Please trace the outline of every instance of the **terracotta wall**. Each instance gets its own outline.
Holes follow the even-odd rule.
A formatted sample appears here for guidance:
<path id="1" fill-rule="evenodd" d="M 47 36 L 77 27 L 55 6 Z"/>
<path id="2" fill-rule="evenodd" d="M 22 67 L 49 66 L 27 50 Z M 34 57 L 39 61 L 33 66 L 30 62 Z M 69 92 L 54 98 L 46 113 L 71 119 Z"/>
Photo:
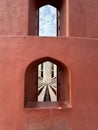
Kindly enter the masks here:
<path id="1" fill-rule="evenodd" d="M 98 38 L 98 9 L 97 4 L 98 6 L 98 1 L 96 0 L 70 0 L 70 11 L 69 9 L 70 17 L 70 36 L 75 37 L 89 37 Z"/>
<path id="2" fill-rule="evenodd" d="M 0 3 L 0 35 L 27 35 L 27 34 L 31 35 L 35 35 L 36 33 L 36 25 L 37 27 L 36 20 L 37 20 L 34 15 L 34 10 L 33 5 L 32 8 L 33 14 L 29 12 L 31 11 L 30 7 L 32 2 L 35 6 L 35 3 L 39 3 L 31 0 L 23 0 L 25 1 L 19 0 L 15 1 L 11 0 L 1 0 Z M 72 37 L 90 37 L 97 38 L 98 36 L 98 7 L 97 9 L 98 1 L 96 0 L 73 0 L 75 1 L 71 0 L 69 2 L 69 36 Z M 60 18 L 62 19 L 61 24 L 61 35 L 66 36 L 66 27 L 65 28 L 65 30 L 64 31 L 64 26 L 67 26 L 66 25 L 63 21 L 67 20 L 65 19 L 66 15 L 66 13 L 65 11 L 64 18 Z M 64 0 L 63 3 L 63 7 L 66 6 L 66 2 Z M 62 22 L 64 24 L 63 29 L 62 26 Z M 28 18 L 28 13 L 30 17 Z M 30 3 L 30 6 L 29 5 L 29 1 Z M 32 21 L 32 16 L 33 18 L 33 20 Z M 32 31 L 33 28 L 33 33 Z M 64 10 L 66 10 L 65 8 Z M 31 19 L 31 23 L 30 21 Z"/>
<path id="3" fill-rule="evenodd" d="M 38 35 L 39 28 L 38 30 L 39 26 L 39 20 L 38 22 L 39 18 L 39 13 L 38 15 L 39 11 L 39 10 L 37 6 L 37 2 L 36 2 L 33 0 L 27 0 L 29 1 L 28 10 L 28 16 L 27 14 L 28 18 L 28 23 L 27 27 L 28 31 L 27 29 L 27 35 L 36 36 Z"/>
<path id="4" fill-rule="evenodd" d="M 63 1 L 60 9 L 60 36 L 66 36 L 66 1 Z"/>
<path id="5" fill-rule="evenodd" d="M 28 0 L 23 0 L 25 1 L 19 0 L 7 0 L 7 1 L 5 0 L 1 1 L 3 0 L 0 0 L 0 35 L 27 35 L 28 23 Z"/>
<path id="6" fill-rule="evenodd" d="M 41 37 L 30 37 L 32 36 L 25 37 L 28 33 L 35 35 L 35 29 L 33 33 L 29 28 L 30 26 L 28 17 L 29 11 L 29 1 L 27 0 L 22 1 L 22 0 L 13 1 L 13 0 L 4 0 L 0 2 L 0 35 L 5 35 L 0 37 L 0 129 L 3 130 L 65 130 L 97 130 L 98 128 L 97 121 L 98 123 L 98 60 L 98 40 L 94 39 L 72 38 L 59 37 L 55 38 Z M 69 68 L 71 76 L 71 90 L 72 108 L 60 109 L 59 107 L 54 110 L 53 108 L 48 109 L 42 109 L 24 108 L 24 79 L 25 71 L 28 65 L 35 60 L 42 57 L 50 57 L 58 60 L 63 63 Z M 98 38 L 98 14 L 97 7 L 98 3 L 97 0 L 74 0 L 74 2 L 70 0 L 70 8 L 69 12 L 70 14 L 69 21 L 70 27 L 69 33 L 71 37 L 87 37 Z M 10 36 L 6 35 L 23 35 L 24 36 Z M 65 35 L 65 31 L 63 29 L 61 33 Z M 35 25 L 31 27 L 34 29 Z M 61 22 L 64 24 L 65 28 L 65 23 Z"/>
<path id="7" fill-rule="evenodd" d="M 89 39 L 69 38 L 54 38 L 22 37 L 0 37 L 0 129 L 3 130 L 42 130 L 97 130 L 98 128 L 97 122 L 98 120 L 98 78 L 97 80 L 98 74 L 98 40 Z M 25 71 L 28 65 L 36 59 L 43 57 L 47 57 L 48 56 L 57 59 L 62 62 L 70 69 L 71 79 L 72 103 L 72 108 L 60 109 L 40 109 L 24 108 L 24 77 Z"/>

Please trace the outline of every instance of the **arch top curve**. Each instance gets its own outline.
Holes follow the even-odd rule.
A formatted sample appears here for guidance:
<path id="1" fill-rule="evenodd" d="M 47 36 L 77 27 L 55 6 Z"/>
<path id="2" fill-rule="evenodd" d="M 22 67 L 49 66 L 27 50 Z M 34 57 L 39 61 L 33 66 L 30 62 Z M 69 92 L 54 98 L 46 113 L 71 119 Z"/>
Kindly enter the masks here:
<path id="1" fill-rule="evenodd" d="M 56 7 L 50 4 L 46 4 L 42 6 L 38 9 L 40 9 L 43 8 L 47 6 L 52 9 L 58 9 Z"/>
<path id="2" fill-rule="evenodd" d="M 67 64 L 66 66 L 62 61 L 60 61 L 57 59 L 52 57 L 46 56 L 48 57 L 42 57 L 35 60 L 30 63 L 27 67 L 27 68 L 31 66 L 34 67 L 32 66 L 36 66 L 44 62 L 49 61 L 53 63 L 62 68 L 66 68 L 68 70 Z"/>
<path id="3" fill-rule="evenodd" d="M 40 7 L 37 8 L 41 8 L 48 5 L 57 9 L 58 9 L 58 6 L 53 5 L 55 4 L 48 3 L 44 3 L 38 6 Z"/>
<path id="4" fill-rule="evenodd" d="M 41 1 L 37 0 L 33 0 L 37 8 L 39 8 L 46 5 L 50 5 L 55 7 L 55 8 L 59 9 L 63 3 L 64 0 L 39 0 Z"/>

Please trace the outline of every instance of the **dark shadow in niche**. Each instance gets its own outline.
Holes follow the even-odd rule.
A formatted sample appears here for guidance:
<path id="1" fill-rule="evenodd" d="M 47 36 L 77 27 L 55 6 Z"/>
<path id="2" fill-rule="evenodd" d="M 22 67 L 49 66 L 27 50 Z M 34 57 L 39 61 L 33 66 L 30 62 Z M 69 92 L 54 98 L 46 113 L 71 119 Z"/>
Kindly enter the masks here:
<path id="1" fill-rule="evenodd" d="M 66 36 L 66 28 L 65 30 L 66 26 L 65 28 L 66 18 L 66 0 L 29 0 L 28 5 L 28 28 L 27 26 L 28 30 L 28 35 L 34 36 L 38 36 L 39 34 L 39 8 L 46 5 L 50 5 L 56 8 L 57 10 L 57 36 Z"/>
<path id="2" fill-rule="evenodd" d="M 29 108 L 54 108 L 58 109 L 67 108 L 71 106 L 71 92 L 70 81 L 69 72 L 68 68 L 64 65 L 65 64 L 53 58 L 47 57 L 42 57 L 44 58 L 40 58 L 34 61 L 27 66 L 25 73 L 25 77 L 24 88 L 25 86 L 24 95 L 24 107 Z M 37 102 L 38 88 L 38 65 L 44 62 L 47 62 L 45 61 L 49 61 L 55 64 L 56 66 L 57 64 L 57 101 L 55 102 Z"/>

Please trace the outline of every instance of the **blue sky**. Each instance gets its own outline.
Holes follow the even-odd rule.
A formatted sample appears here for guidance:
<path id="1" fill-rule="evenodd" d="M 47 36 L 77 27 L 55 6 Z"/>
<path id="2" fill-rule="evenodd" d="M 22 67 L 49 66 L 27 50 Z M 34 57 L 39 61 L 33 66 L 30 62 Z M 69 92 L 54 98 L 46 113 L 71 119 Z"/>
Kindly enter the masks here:
<path id="1" fill-rule="evenodd" d="M 41 7 L 39 11 L 39 22 L 40 20 L 39 25 L 39 36 L 56 36 L 56 22 L 57 24 L 56 17 L 56 8 L 53 7 L 49 5 L 48 5 Z"/>

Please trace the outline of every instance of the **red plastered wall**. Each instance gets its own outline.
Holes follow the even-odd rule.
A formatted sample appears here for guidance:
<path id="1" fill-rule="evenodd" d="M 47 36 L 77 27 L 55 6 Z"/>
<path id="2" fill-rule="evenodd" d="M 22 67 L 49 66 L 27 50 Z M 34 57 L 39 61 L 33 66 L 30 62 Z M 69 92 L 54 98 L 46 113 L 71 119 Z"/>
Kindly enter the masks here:
<path id="1" fill-rule="evenodd" d="M 69 38 L 60 37 L 56 38 L 40 37 L 0 37 L 0 129 L 3 130 L 39 130 L 37 129 L 44 130 L 88 130 L 86 129 L 93 130 L 97 130 L 98 128 L 97 122 L 98 120 L 98 78 L 97 80 L 98 74 L 98 40 L 91 39 Z M 71 81 L 71 99 L 72 107 L 63 109 L 56 109 L 50 108 L 42 109 L 24 108 L 24 78 L 26 67 L 32 62 L 36 59 L 43 57 L 47 57 L 48 56 L 57 59 L 66 65 L 70 69 Z"/>

